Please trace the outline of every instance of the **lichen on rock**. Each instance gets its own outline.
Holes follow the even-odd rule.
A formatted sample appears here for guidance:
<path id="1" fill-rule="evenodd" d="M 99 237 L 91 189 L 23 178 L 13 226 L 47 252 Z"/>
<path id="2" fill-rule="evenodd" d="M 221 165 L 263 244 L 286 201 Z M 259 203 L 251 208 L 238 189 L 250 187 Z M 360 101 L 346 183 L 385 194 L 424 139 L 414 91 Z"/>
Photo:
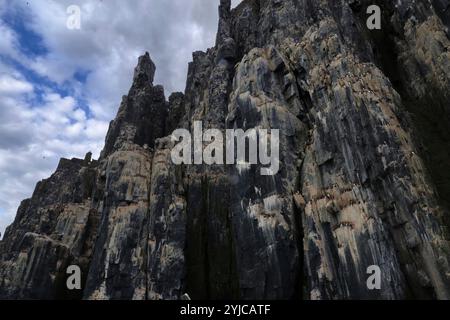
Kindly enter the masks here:
<path id="1" fill-rule="evenodd" d="M 450 203 L 449 110 L 450 53 L 448 1 L 374 1 L 383 9 L 382 30 L 367 30 L 365 8 L 373 2 L 366 0 L 312 1 L 245 0 L 233 10 L 229 0 L 220 1 L 216 46 L 204 52 L 195 52 L 189 66 L 185 93 L 173 93 L 166 102 L 163 86 L 153 85 L 156 68 L 147 52 L 139 59 L 128 95 L 124 96 L 115 119 L 111 123 L 100 160 L 62 159 L 54 175 L 38 183 L 31 199 L 24 200 L 0 244 L 0 298 L 53 299 L 57 298 L 112 299 L 266 299 L 450 299 Z M 220 129 L 280 129 L 280 171 L 274 176 L 259 175 L 260 165 L 175 165 L 170 161 L 171 133 L 177 128 L 192 130 L 195 121 L 203 121 L 203 127 Z M 83 290 L 74 293 L 65 287 L 66 267 L 76 263 L 83 271 Z M 370 290 L 366 283 L 368 266 L 377 265 L 382 273 L 381 290 Z"/>

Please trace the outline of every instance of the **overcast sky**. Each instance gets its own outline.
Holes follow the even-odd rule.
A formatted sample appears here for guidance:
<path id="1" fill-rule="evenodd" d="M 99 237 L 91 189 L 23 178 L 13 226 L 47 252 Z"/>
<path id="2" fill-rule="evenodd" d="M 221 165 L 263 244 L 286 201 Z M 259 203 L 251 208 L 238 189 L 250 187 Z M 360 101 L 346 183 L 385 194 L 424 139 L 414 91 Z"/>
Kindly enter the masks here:
<path id="1" fill-rule="evenodd" d="M 206 49 L 214 44 L 217 25 L 217 7 L 220 0 L 84 0 L 0 0 L 0 231 L 3 235 L 5 227 L 13 221 L 20 200 L 30 197 L 38 181 L 51 175 L 61 157 L 83 157 L 87 151 L 92 151 L 97 158 L 103 145 L 109 121 L 114 118 L 122 95 L 126 94 L 131 84 L 133 69 L 139 55 L 148 50 L 157 67 L 155 82 L 164 85 L 167 97 L 172 91 L 184 91 L 188 63 L 191 59 L 193 51 Z M 78 5 L 81 9 L 81 29 L 72 31 L 66 27 L 68 15 L 67 8 L 71 5 Z M 233 7 L 241 1 L 233 0 Z"/>

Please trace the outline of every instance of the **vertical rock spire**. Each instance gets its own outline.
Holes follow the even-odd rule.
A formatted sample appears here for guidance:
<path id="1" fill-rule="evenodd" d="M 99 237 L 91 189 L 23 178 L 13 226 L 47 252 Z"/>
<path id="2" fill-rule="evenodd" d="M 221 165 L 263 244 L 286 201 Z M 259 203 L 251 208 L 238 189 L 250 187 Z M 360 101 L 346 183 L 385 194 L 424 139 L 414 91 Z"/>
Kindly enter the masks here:
<path id="1" fill-rule="evenodd" d="M 103 158 L 111 153 L 120 149 L 127 148 L 127 144 L 136 144 L 142 146 L 146 145 L 153 147 L 155 139 L 164 136 L 165 132 L 165 123 L 167 115 L 167 104 L 165 98 L 163 87 L 159 85 L 153 86 L 154 75 L 156 68 L 147 51 L 145 54 L 140 57 L 134 71 L 133 83 L 127 96 L 124 96 L 116 117 L 111 123 L 109 129 L 106 139 L 105 147 L 100 158 Z"/>
<path id="2" fill-rule="evenodd" d="M 150 56 L 148 52 L 145 53 L 145 54 L 139 57 L 137 66 L 136 67 L 134 71 L 134 74 L 133 81 L 135 85 L 144 85 L 149 83 L 149 84 L 153 85 L 154 76 L 156 69 L 155 65 Z"/>
<path id="3" fill-rule="evenodd" d="M 220 0 L 219 9 L 218 7 L 219 13 L 219 22 L 217 36 L 216 41 L 216 45 L 219 45 L 222 41 L 231 36 L 230 28 L 229 21 L 230 23 L 231 13 L 230 15 L 231 7 L 231 1 L 229 0 Z"/>
<path id="4" fill-rule="evenodd" d="M 223 59 L 230 60 L 234 60 L 236 55 L 236 46 L 235 41 L 232 36 L 231 27 L 231 0 L 221 0 L 219 7 L 219 23 L 217 36 L 216 41 L 216 46 L 218 50 L 216 59 L 218 62 Z"/>

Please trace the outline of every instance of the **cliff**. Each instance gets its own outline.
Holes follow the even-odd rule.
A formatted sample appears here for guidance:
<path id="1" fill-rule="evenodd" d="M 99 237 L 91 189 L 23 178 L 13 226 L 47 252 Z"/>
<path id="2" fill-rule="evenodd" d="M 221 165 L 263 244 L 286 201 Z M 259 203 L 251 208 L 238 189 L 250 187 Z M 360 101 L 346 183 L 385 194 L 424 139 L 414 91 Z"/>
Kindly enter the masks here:
<path id="1" fill-rule="evenodd" d="M 0 246 L 0 298 L 54 299 L 59 298 L 110 299 L 179 299 L 185 292 L 193 299 L 450 299 L 450 244 L 449 239 L 450 173 L 450 1 L 442 0 L 391 1 L 387 0 L 246 0 L 233 10 L 229 0 L 220 0 L 217 44 L 206 52 L 195 52 L 189 67 L 185 92 L 172 94 L 166 102 L 163 87 L 152 85 L 156 67 L 147 53 L 139 59 L 129 94 L 124 96 L 116 118 L 111 123 L 100 160 L 62 159 L 54 175 L 38 183 L 31 199 L 23 201 Z M 275 176 L 260 176 L 260 165 L 174 165 L 170 158 L 172 131 L 177 128 L 192 129 L 194 121 L 202 121 L 205 128 L 275 128 L 280 129 L 280 170 Z M 66 267 L 74 264 L 82 267 L 82 290 L 69 291 L 66 287 Z M 382 30 L 368 30 L 366 8 L 375 3 L 382 9 Z M 368 266 L 381 267 L 381 290 L 369 290 L 366 284 Z"/>

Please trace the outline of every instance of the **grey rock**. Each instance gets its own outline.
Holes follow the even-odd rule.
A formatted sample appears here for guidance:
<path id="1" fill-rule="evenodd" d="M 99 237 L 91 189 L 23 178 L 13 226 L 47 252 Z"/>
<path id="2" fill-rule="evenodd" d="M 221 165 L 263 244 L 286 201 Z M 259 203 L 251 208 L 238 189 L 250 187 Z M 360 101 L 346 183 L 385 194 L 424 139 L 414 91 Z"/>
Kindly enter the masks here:
<path id="1" fill-rule="evenodd" d="M 9 226 L 0 245 L 0 298 L 171 299 L 450 299 L 450 217 L 450 139 L 450 53 L 448 0 L 418 1 L 377 1 L 383 10 L 382 31 L 367 31 L 365 8 L 373 2 L 366 0 L 313 1 L 303 0 L 246 0 L 232 10 L 230 0 L 221 0 L 216 45 L 205 52 L 195 52 L 189 66 L 185 93 L 173 93 L 166 102 L 163 87 L 153 85 L 155 66 L 147 53 L 139 59 L 132 85 L 108 131 L 104 149 L 99 160 L 62 159 L 54 175 L 38 184 L 32 198 L 22 202 L 13 225 Z M 204 128 L 280 129 L 280 170 L 276 176 L 260 176 L 260 165 L 176 165 L 170 161 L 171 132 L 178 128 L 192 129 L 193 121 L 203 121 Z M 83 270 L 83 290 L 70 293 L 65 287 L 65 267 L 77 263 Z M 378 265 L 382 272 L 381 290 L 369 290 L 366 285 L 368 266 Z"/>

